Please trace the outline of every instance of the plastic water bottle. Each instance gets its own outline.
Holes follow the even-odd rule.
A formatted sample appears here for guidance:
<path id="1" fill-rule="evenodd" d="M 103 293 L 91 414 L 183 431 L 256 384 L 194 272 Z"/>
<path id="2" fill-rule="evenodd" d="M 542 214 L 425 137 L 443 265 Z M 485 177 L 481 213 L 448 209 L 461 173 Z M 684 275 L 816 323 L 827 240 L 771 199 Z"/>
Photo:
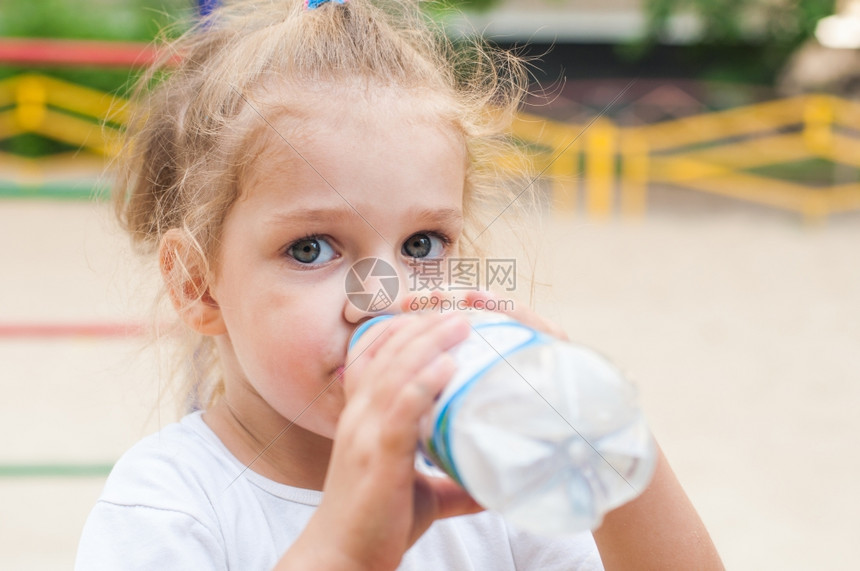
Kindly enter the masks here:
<path id="1" fill-rule="evenodd" d="M 595 352 L 536 331 L 503 314 L 484 311 L 468 311 L 473 333 L 452 351 L 459 368 L 437 401 L 430 415 L 422 421 L 420 448 L 429 460 L 464 487 L 481 506 L 498 511 L 515 526 L 537 533 L 553 535 L 596 529 L 607 512 L 637 497 L 651 480 L 656 462 L 656 447 L 641 411 L 636 405 L 636 390 L 608 361 Z M 366 322 L 354 333 L 353 342 L 371 326 L 391 316 L 380 316 Z"/>

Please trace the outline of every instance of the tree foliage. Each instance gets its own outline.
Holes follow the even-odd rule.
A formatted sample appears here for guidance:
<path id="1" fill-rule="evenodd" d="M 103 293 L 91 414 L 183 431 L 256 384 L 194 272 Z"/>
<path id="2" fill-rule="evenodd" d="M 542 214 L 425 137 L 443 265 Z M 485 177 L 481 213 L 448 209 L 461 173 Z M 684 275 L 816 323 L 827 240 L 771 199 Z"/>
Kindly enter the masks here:
<path id="1" fill-rule="evenodd" d="M 173 21 L 179 16 L 187 16 L 194 8 L 194 0 L 124 0 L 120 2 L 105 0 L 4 0 L 0 5 L 0 37 L 29 37 L 143 41 L 151 40 L 162 26 Z"/>
<path id="2" fill-rule="evenodd" d="M 648 23 L 647 32 L 650 39 L 655 40 L 667 35 L 672 17 L 680 15 L 695 15 L 702 25 L 699 41 L 703 43 L 716 44 L 759 43 L 793 47 L 812 35 L 818 20 L 834 12 L 835 0 L 646 0 L 644 6 Z"/>

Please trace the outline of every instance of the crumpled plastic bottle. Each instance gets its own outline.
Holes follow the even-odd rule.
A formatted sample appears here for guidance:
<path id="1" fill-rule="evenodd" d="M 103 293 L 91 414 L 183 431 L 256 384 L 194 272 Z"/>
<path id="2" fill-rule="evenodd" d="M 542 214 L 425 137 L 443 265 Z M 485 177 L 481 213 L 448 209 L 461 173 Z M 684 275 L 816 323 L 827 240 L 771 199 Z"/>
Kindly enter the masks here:
<path id="1" fill-rule="evenodd" d="M 485 508 L 498 511 L 516 527 L 539 534 L 552 535 L 566 534 L 597 528 L 607 512 L 637 497 L 649 483 L 656 465 L 656 447 L 641 410 L 637 407 L 635 387 L 607 360 L 594 351 L 536 331 L 499 312 L 466 311 L 473 330 L 469 338 L 451 350 L 459 368 L 422 424 L 419 447 L 428 459 L 466 489 Z M 354 333 L 352 344 L 372 325 L 391 316 L 378 316 L 362 324 Z"/>

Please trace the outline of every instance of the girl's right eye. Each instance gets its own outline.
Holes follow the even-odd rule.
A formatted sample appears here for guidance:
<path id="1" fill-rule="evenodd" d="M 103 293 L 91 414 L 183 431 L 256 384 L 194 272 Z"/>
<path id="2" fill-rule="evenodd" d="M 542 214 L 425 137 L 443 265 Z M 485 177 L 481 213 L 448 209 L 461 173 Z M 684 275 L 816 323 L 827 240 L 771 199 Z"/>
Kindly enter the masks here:
<path id="1" fill-rule="evenodd" d="M 301 264 L 307 265 L 314 264 L 323 264 L 335 258 L 336 254 L 333 248 L 324 238 L 316 236 L 310 236 L 296 241 L 287 247 L 287 254 Z"/>

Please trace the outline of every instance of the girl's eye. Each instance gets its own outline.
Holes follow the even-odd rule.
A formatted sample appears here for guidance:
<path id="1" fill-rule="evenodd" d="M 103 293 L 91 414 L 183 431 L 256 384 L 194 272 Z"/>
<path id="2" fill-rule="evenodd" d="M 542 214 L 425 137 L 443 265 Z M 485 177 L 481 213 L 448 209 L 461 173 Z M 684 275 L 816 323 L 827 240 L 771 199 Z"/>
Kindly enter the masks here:
<path id="1" fill-rule="evenodd" d="M 299 240 L 290 245 L 287 251 L 288 255 L 297 261 L 302 264 L 311 264 L 315 263 L 320 264 L 328 262 L 335 257 L 335 252 L 325 239 L 318 237 L 307 237 Z"/>
<path id="2" fill-rule="evenodd" d="M 405 241 L 402 247 L 403 254 L 412 258 L 437 258 L 442 256 L 447 243 L 443 237 L 430 233 L 416 233 Z"/>

